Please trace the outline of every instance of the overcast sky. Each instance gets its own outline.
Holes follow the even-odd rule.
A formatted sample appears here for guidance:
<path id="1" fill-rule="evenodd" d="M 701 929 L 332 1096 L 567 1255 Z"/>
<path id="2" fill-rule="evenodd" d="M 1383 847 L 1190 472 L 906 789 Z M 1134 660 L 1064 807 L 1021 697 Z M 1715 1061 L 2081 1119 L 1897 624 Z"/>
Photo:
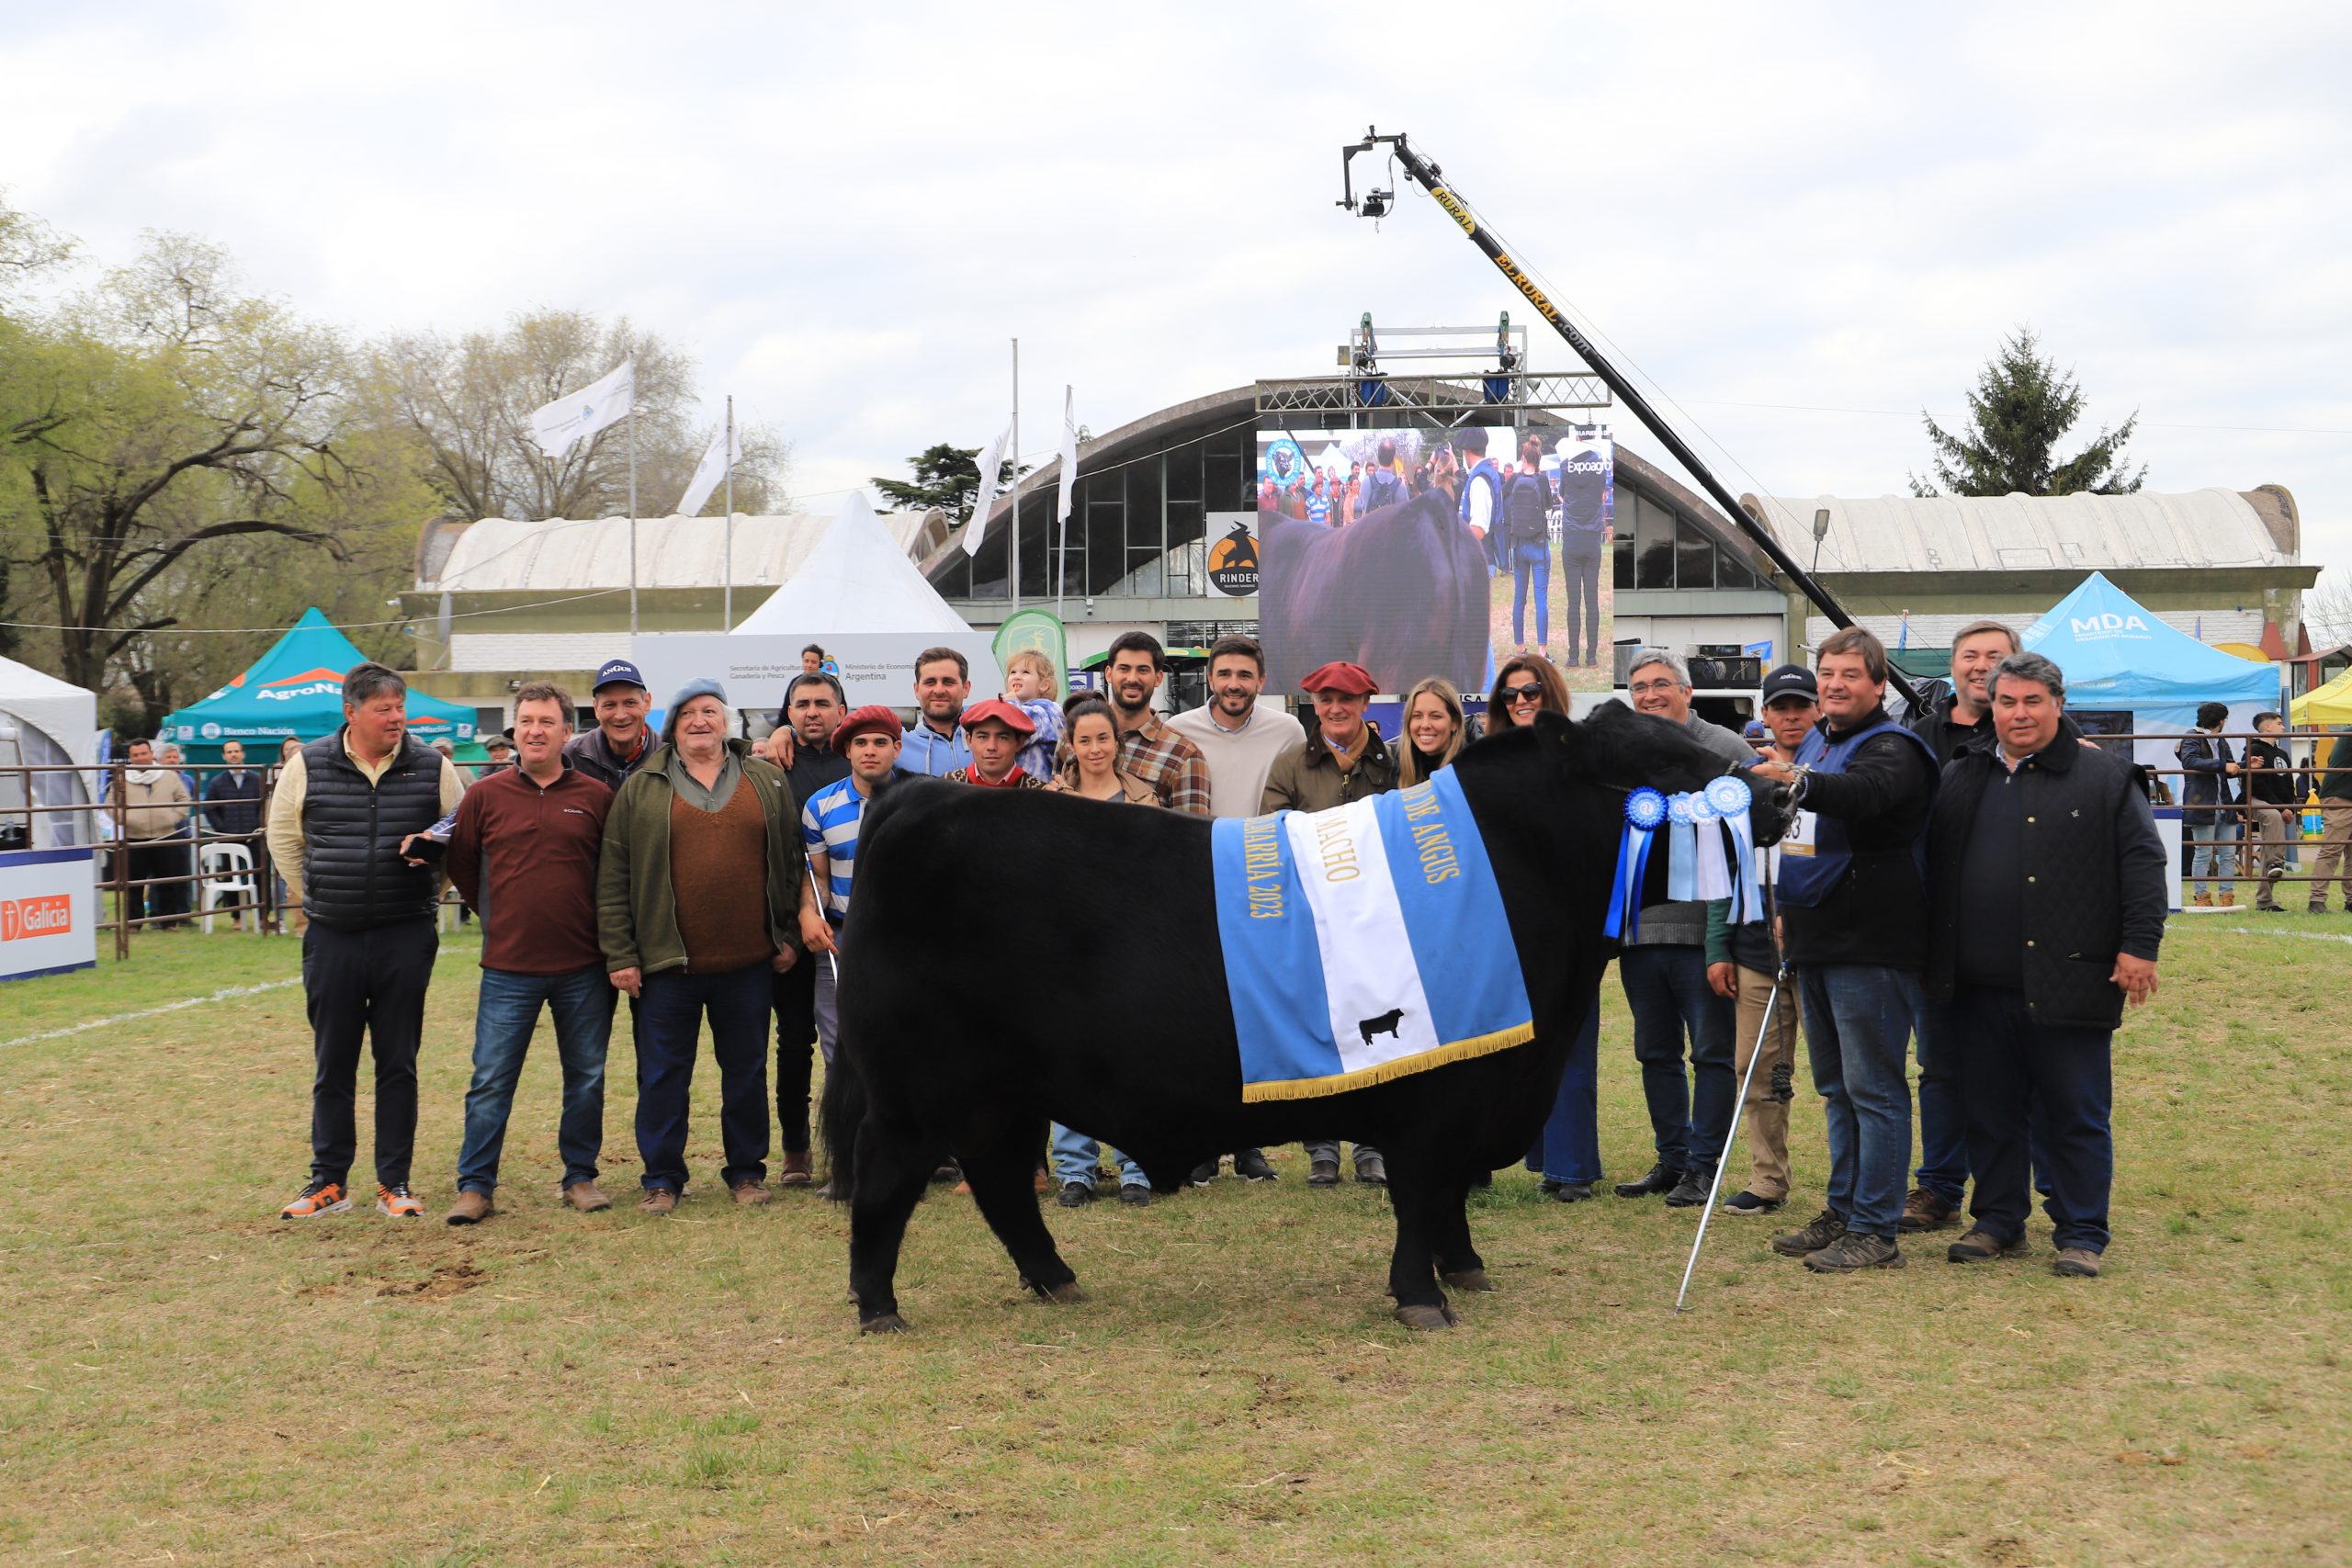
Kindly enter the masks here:
<path id="1" fill-rule="evenodd" d="M 2089 426 L 2142 413 L 2133 450 L 2157 490 L 2286 484 L 2302 507 L 2306 561 L 2352 567 L 2352 25 L 2341 6 L 1987 6 L 1966 11 L 1870 6 L 1490 8 L 1272 6 L 828 7 L 697 5 L 40 6 L 0 4 L 0 186 L 108 262 L 129 256 L 143 228 L 187 230 L 229 245 L 256 286 L 355 330 L 489 328 L 534 305 L 629 315 L 695 355 L 703 386 L 795 442 L 794 491 L 813 508 L 938 439 L 981 446 L 1006 420 L 1009 338 L 1021 338 L 1025 453 L 1050 456 L 1066 381 L 1096 432 L 1218 388 L 1322 371 L 1361 312 L 1393 326 L 1489 322 L 1516 298 L 1431 202 L 1408 198 L 1379 229 L 1338 211 L 1338 148 L 1371 123 L 1408 131 L 1567 303 L 1686 412 L 1686 429 L 1733 491 L 1878 495 L 1928 461 L 1917 410 L 1957 421 L 1963 390 L 2004 331 L 2030 322 L 2089 394 Z M 1537 345 L 1537 367 L 1566 367 L 1566 347 Z"/>

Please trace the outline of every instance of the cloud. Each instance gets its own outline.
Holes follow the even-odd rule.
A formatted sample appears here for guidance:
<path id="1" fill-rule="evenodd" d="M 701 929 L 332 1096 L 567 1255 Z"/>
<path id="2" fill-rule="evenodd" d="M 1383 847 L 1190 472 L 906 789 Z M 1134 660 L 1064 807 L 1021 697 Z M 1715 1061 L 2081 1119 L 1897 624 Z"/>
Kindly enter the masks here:
<path id="1" fill-rule="evenodd" d="M 2162 490 L 2285 482 L 2303 503 L 2306 558 L 2352 567 L 2352 399 L 2340 390 L 2352 325 L 2352 124 L 2335 78 L 2352 25 L 2330 6 L 2271 7 L 2218 28 L 2210 10 L 2140 6 L 1975 7 L 1964 15 L 1842 6 L 1558 13 L 1463 32 L 1423 6 L 1190 6 L 1182 11 L 906 6 L 827 17 L 744 5 L 653 11 L 595 0 L 558 8 L 410 5 L 396 11 L 183 6 L 21 17 L 1 48 L 0 136 L 13 199 L 118 259 L 148 226 L 189 230 L 227 243 L 259 284 L 360 332 L 487 326 L 534 304 L 630 315 L 694 353 L 713 405 L 722 394 L 796 442 L 803 494 L 859 483 L 940 438 L 977 446 L 1004 422 L 1010 337 L 1021 338 L 1028 446 L 1048 449 L 1064 381 L 1096 430 L 1250 378 L 1318 373 L 1360 312 L 1394 325 L 1489 321 L 1516 299 L 1430 203 L 1408 196 L 1377 230 L 1337 211 L 1336 149 L 1369 121 L 1408 130 L 1577 313 L 1681 404 L 1728 485 L 1799 494 L 1894 491 L 1928 457 L 1916 410 L 1948 421 L 2000 333 L 2029 321 L 2089 392 L 2091 426 L 2142 412 L 2133 449 Z"/>

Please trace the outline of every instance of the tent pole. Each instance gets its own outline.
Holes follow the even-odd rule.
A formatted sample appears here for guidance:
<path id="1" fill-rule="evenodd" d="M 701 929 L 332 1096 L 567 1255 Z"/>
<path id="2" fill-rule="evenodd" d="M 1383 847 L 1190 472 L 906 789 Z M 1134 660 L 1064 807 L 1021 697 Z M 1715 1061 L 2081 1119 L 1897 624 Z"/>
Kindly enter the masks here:
<path id="1" fill-rule="evenodd" d="M 1014 472 L 1012 489 L 1009 547 L 1009 575 L 1012 609 L 1016 611 L 1020 608 L 1019 507 L 1020 481 L 1018 406 L 1018 340 L 1015 336 L 1012 341 L 1012 395 L 1011 429 L 1012 436 L 1010 460 Z"/>
<path id="2" fill-rule="evenodd" d="M 638 520 L 636 420 L 632 397 L 628 418 L 629 513 L 628 542 L 630 558 L 628 578 L 629 598 L 629 627 L 632 638 L 638 634 L 639 625 L 637 524 Z"/>
<path id="3" fill-rule="evenodd" d="M 731 567 L 731 542 L 733 519 L 732 492 L 732 460 L 735 437 L 731 393 L 727 400 L 724 455 L 726 463 L 725 496 L 726 517 L 723 549 L 723 593 L 722 631 L 732 630 L 731 600 L 732 575 Z"/>

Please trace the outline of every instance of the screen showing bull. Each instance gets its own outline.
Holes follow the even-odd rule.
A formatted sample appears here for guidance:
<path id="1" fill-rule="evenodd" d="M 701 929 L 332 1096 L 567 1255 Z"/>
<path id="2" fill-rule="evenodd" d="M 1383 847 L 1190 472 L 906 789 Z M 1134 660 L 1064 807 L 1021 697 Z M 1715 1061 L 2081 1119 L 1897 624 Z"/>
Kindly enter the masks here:
<path id="1" fill-rule="evenodd" d="M 1258 431 L 1259 589 L 1270 684 L 1284 690 L 1323 661 L 1344 659 L 1370 669 L 1384 692 L 1402 693 L 1425 676 L 1443 676 L 1466 692 L 1485 692 L 1498 663 L 1519 651 L 1543 652 L 1562 668 L 1574 690 L 1607 691 L 1612 682 L 1610 550 L 1614 532 L 1613 446 L 1604 427 L 1428 426 L 1330 431 L 1268 424 Z"/>

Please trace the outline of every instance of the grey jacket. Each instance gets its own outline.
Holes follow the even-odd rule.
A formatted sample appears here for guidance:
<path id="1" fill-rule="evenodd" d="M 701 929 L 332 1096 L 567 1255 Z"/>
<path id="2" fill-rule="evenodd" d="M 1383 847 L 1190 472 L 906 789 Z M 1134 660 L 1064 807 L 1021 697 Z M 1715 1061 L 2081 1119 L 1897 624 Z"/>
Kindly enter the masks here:
<path id="1" fill-rule="evenodd" d="M 1682 945 L 1704 947 L 1707 930 L 1707 906 L 1703 900 L 1663 901 L 1643 908 L 1636 937 L 1626 945 Z M 1745 765 L 1754 761 L 1756 753 L 1738 735 L 1702 719 L 1693 711 L 1686 717 L 1685 726 L 1694 737 L 1726 763 Z"/>

